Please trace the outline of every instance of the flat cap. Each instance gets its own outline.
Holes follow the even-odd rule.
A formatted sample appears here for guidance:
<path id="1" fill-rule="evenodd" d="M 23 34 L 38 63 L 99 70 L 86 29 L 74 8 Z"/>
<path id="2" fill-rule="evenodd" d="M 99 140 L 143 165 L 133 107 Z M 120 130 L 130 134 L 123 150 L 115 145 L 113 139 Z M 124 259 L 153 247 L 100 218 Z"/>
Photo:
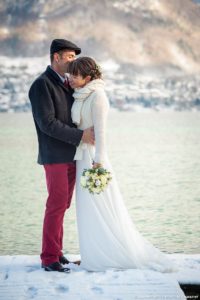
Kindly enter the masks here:
<path id="1" fill-rule="evenodd" d="M 67 49 L 65 50 L 71 50 L 75 51 L 75 52 L 77 55 L 81 53 L 81 48 L 78 47 L 78 46 L 71 42 L 67 40 L 63 39 L 54 39 L 51 44 L 50 49 L 50 54 L 52 54 L 61 50 Z"/>

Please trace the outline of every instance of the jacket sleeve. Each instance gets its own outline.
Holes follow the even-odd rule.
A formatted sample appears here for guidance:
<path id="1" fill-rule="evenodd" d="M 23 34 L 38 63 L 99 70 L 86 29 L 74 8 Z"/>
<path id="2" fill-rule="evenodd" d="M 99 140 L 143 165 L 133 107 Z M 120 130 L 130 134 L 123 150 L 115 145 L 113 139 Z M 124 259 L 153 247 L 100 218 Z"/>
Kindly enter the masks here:
<path id="1" fill-rule="evenodd" d="M 97 90 L 95 93 L 94 97 L 95 97 L 92 103 L 92 117 L 94 126 L 95 138 L 95 154 L 94 161 L 97 163 L 104 163 L 105 156 L 106 152 L 106 130 L 107 116 L 109 108 L 109 104 L 108 99 L 104 91 L 105 90 Z"/>
<path id="2" fill-rule="evenodd" d="M 56 119 L 55 115 L 55 111 L 53 101 L 49 89 L 45 80 L 41 78 L 36 80 L 31 87 L 29 92 L 29 96 L 32 108 L 33 116 L 38 126 L 42 132 L 52 137 L 72 145 L 78 146 L 81 140 L 83 133 L 83 131 L 76 128 L 71 127 L 57 119 Z"/>

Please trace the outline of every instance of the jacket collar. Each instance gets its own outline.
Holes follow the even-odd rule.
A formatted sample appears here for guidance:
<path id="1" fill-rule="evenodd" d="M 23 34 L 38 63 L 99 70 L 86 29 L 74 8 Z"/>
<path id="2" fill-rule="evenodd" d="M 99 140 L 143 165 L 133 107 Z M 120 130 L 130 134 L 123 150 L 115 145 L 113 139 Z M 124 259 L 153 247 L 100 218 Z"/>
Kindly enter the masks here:
<path id="1" fill-rule="evenodd" d="M 63 87 L 63 89 L 67 90 L 68 91 L 73 92 L 73 89 L 69 87 L 68 89 L 65 85 L 64 87 L 64 85 L 57 73 L 49 66 L 48 65 L 45 73 L 47 74 L 48 78 L 49 77 L 55 81 L 57 82 L 55 83 Z"/>
<path id="2" fill-rule="evenodd" d="M 61 82 L 62 84 L 62 82 L 57 73 L 49 66 L 47 66 L 46 73 L 51 77 L 58 82 Z"/>

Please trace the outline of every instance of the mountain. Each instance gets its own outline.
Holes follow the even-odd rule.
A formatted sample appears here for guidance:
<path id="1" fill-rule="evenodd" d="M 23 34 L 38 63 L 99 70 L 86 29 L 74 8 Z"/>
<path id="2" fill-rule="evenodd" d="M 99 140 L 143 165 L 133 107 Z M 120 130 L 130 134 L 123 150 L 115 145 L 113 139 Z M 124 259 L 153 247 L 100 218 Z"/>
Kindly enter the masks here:
<path id="1" fill-rule="evenodd" d="M 192 74 L 200 72 L 200 52 L 199 48 L 200 32 L 200 8 L 199 1 L 183 0 L 119 0 L 115 1 L 109 0 L 76 0 L 72 1 L 64 0 L 34 0 L 30 1 L 24 0 L 1 0 L 0 7 L 0 55 L 12 56 L 42 56 L 48 54 L 50 42 L 54 38 L 65 38 L 76 42 L 83 50 L 83 55 L 91 55 L 100 60 L 111 58 L 120 64 L 125 72 L 131 70 L 161 74 Z"/>
<path id="2" fill-rule="evenodd" d="M 200 36 L 200 0 L 98 0 L 53 0 L 1 0 L 0 5 L 0 112 L 30 111 L 30 104 L 28 97 L 28 91 L 32 82 L 45 68 L 49 61 L 49 48 L 52 38 L 65 38 L 71 40 L 81 46 L 83 55 L 92 55 L 103 67 L 103 71 L 106 84 L 106 91 L 112 106 L 121 110 L 141 110 L 152 109 L 158 111 L 171 109 L 180 111 L 185 110 L 200 110 L 200 50 L 199 46 Z"/>

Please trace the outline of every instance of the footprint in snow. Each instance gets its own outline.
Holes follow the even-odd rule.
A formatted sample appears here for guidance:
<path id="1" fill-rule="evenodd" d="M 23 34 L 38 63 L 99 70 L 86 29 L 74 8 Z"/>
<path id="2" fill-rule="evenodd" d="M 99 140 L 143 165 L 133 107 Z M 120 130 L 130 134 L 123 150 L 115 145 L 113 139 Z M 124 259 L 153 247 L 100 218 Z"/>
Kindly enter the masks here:
<path id="1" fill-rule="evenodd" d="M 28 294 L 31 300 L 32 299 L 37 295 L 37 288 L 36 288 L 32 286 L 28 288 Z"/>
<path id="2" fill-rule="evenodd" d="M 69 287 L 64 285 L 59 285 L 58 287 L 57 285 L 55 289 L 59 292 L 63 293 L 67 293 L 69 291 Z"/>
<path id="3" fill-rule="evenodd" d="M 39 269 L 41 267 L 33 266 L 26 266 L 27 270 L 26 268 L 26 272 L 31 273 L 29 272 L 33 272 Z"/>
<path id="4" fill-rule="evenodd" d="M 95 292 L 97 294 L 103 294 L 103 289 L 99 287 L 95 287 L 97 286 L 91 288 L 91 290 Z"/>

